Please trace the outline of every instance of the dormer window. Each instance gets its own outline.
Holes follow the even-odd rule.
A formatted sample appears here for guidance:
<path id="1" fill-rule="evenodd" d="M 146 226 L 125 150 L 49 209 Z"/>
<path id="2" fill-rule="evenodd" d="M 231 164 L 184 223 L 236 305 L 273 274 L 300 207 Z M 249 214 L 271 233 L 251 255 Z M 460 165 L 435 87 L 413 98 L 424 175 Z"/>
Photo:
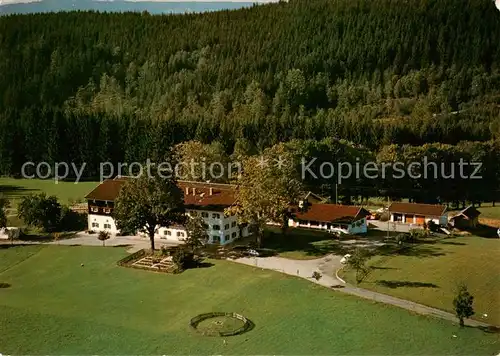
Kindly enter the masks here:
<path id="1" fill-rule="evenodd" d="M 99 212 L 99 208 L 97 207 L 91 207 L 91 212 L 98 213 Z"/>

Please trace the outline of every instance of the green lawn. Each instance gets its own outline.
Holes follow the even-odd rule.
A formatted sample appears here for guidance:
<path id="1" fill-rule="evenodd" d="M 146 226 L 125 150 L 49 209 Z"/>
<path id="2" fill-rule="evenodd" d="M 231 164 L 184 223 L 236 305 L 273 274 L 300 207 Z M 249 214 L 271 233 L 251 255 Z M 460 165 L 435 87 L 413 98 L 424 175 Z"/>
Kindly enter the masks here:
<path id="1" fill-rule="evenodd" d="M 500 344 L 498 335 L 471 328 L 461 329 L 456 325 L 446 321 L 412 314 L 405 310 L 375 303 L 329 290 L 297 278 L 224 261 L 213 261 L 213 267 L 190 270 L 178 275 L 169 275 L 118 267 L 115 262 L 126 254 L 123 248 L 52 246 L 25 246 L 21 247 L 0 248 L 0 281 L 12 284 L 10 288 L 0 290 L 0 320 L 1 352 L 5 354 L 351 354 L 414 354 L 427 355 L 457 354 L 492 355 L 498 352 Z M 226 338 L 226 343 L 220 338 L 199 336 L 193 333 L 188 326 L 190 318 L 198 314 L 212 311 L 233 311 L 243 314 L 255 323 L 255 329 L 242 335 Z"/>
<path id="2" fill-rule="evenodd" d="M 414 248 L 395 255 L 386 254 L 373 257 L 369 262 L 369 266 L 374 267 L 366 280 L 361 283 L 360 287 L 373 290 L 392 295 L 442 309 L 452 311 L 452 301 L 455 295 L 457 284 L 465 282 L 474 296 L 474 307 L 476 311 L 476 319 L 483 320 L 496 325 L 500 325 L 500 241 L 496 239 L 489 239 L 472 236 L 457 238 L 449 238 L 431 243 L 417 244 Z M 355 283 L 354 271 L 347 271 L 343 274 L 349 282 Z M 487 313 L 487 317 L 482 316 Z"/>
<path id="3" fill-rule="evenodd" d="M 497 203 L 495 207 L 493 207 L 491 203 L 485 203 L 478 209 L 481 213 L 480 218 L 500 220 L 500 203 Z"/>
<path id="4" fill-rule="evenodd" d="M 68 204 L 70 201 L 83 200 L 86 194 L 87 194 L 98 185 L 98 182 L 81 182 L 77 183 L 67 182 L 59 182 L 56 184 L 54 180 L 25 179 L 5 178 L 0 178 L 0 193 L 12 200 L 12 206 L 15 207 L 21 197 L 30 194 L 36 194 L 44 192 L 48 195 L 54 195 L 58 198 L 60 203 L 64 204 Z"/>

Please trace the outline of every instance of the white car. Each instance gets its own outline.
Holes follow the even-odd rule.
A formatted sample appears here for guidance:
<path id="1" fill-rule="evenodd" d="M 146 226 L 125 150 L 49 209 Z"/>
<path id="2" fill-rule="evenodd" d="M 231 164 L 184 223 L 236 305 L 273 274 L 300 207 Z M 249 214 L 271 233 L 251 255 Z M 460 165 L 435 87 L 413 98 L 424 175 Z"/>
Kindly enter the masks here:
<path id="1" fill-rule="evenodd" d="M 247 252 L 250 256 L 254 256 L 256 257 L 260 255 L 258 251 L 257 253 L 257 251 L 253 249 L 249 249 Z"/>
<path id="2" fill-rule="evenodd" d="M 350 254 L 345 254 L 347 255 L 344 255 L 340 261 L 341 264 L 346 264 L 348 260 L 351 256 Z"/>

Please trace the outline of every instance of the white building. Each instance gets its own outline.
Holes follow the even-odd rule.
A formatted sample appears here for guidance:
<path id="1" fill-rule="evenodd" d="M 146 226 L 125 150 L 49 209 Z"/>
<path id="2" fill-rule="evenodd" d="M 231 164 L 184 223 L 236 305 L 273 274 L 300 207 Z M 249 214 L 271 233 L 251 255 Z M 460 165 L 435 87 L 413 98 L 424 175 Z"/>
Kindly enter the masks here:
<path id="1" fill-rule="evenodd" d="M 308 228 L 343 232 L 347 234 L 359 234 L 367 232 L 367 221 L 366 217 L 370 215 L 368 211 L 361 207 L 330 204 L 306 204 L 297 210 L 289 221 L 289 226 L 294 227 Z"/>
<path id="2" fill-rule="evenodd" d="M 395 202 L 390 205 L 389 209 L 391 222 L 397 222 L 418 225 L 422 225 L 431 221 L 440 226 L 446 226 L 448 222 L 448 217 L 446 211 L 446 206 L 442 205 L 423 204 L 411 203 L 405 203 Z"/>
<path id="3" fill-rule="evenodd" d="M 232 185 L 181 181 L 177 185 L 184 191 L 184 202 L 186 213 L 191 216 L 197 215 L 201 216 L 207 225 L 208 243 L 218 244 L 222 245 L 231 242 L 240 237 L 249 236 L 248 227 L 237 223 L 237 216 L 225 216 L 224 210 L 235 202 L 234 193 L 236 188 Z M 120 233 L 112 216 L 114 202 L 122 186 L 130 178 L 117 178 L 104 181 L 86 196 L 88 203 L 88 231 L 107 231 L 114 235 Z M 188 236 L 183 226 L 176 225 L 167 227 L 158 227 L 155 238 L 161 240 L 182 241 Z"/>

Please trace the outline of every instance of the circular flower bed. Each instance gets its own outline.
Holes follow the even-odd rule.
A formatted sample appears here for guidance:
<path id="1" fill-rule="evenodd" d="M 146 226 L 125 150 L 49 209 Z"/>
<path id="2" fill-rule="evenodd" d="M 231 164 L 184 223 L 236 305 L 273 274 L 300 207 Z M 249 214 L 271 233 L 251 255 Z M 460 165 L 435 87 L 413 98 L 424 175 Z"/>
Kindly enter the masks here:
<path id="1" fill-rule="evenodd" d="M 250 330 L 253 328 L 253 323 L 245 317 L 237 313 L 215 312 L 209 313 L 201 314 L 191 319 L 190 324 L 191 328 L 197 332 L 205 336 L 216 336 L 223 337 L 237 335 L 241 334 Z"/>

